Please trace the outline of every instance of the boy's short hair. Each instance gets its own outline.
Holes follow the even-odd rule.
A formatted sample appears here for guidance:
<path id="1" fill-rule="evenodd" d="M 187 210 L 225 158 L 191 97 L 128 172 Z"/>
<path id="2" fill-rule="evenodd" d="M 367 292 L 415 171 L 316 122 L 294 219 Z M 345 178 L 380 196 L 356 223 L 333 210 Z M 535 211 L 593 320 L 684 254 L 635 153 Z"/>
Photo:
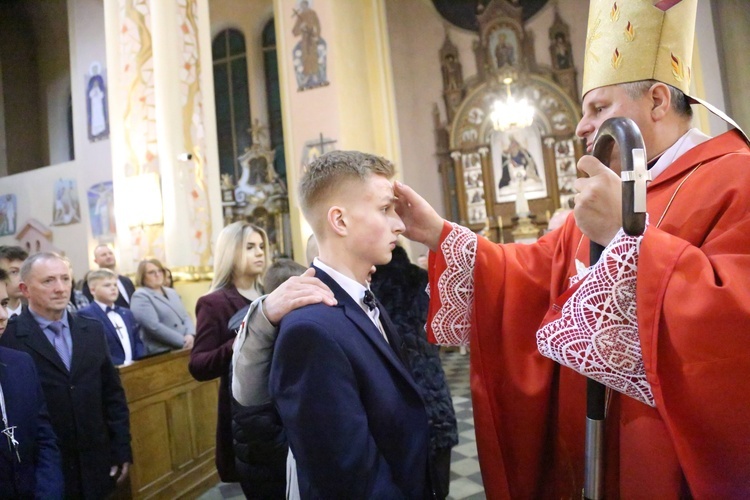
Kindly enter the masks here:
<path id="1" fill-rule="evenodd" d="M 5 259 L 10 262 L 15 261 L 24 261 L 28 258 L 29 254 L 26 250 L 19 246 L 0 245 L 0 259 Z"/>
<path id="2" fill-rule="evenodd" d="M 0 282 L 2 282 L 8 284 L 9 278 L 10 278 L 9 274 L 5 269 L 1 268 L 0 269 Z"/>
<path id="3" fill-rule="evenodd" d="M 271 293 L 280 285 L 292 276 L 298 276 L 304 273 L 306 268 L 292 259 L 277 259 L 267 270 L 263 280 L 265 293 Z"/>
<path id="4" fill-rule="evenodd" d="M 395 170 L 393 164 L 384 158 L 375 155 L 354 151 L 332 151 L 322 155 L 310 163 L 299 184 L 299 199 L 302 210 L 307 220 L 313 225 L 312 213 L 317 205 L 328 197 L 335 189 L 339 188 L 348 180 L 356 180 L 365 181 L 372 174 L 380 175 L 390 179 L 394 176 Z M 313 230 L 319 229 L 313 226 Z"/>
<path id="5" fill-rule="evenodd" d="M 86 276 L 86 281 L 89 287 L 89 288 L 93 288 L 93 284 L 94 284 L 105 279 L 113 279 L 117 280 L 118 276 L 117 274 L 110 270 L 105 268 L 90 271 Z"/>

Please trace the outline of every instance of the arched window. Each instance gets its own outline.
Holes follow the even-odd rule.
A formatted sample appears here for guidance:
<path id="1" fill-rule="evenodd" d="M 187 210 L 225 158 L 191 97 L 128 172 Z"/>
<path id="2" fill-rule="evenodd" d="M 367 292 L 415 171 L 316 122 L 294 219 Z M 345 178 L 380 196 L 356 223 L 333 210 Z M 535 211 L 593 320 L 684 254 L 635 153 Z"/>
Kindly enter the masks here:
<path id="1" fill-rule="evenodd" d="M 264 28 L 262 34 L 262 41 L 265 75 L 267 104 L 271 147 L 276 149 L 274 168 L 280 178 L 286 181 L 286 173 L 284 147 L 280 90 L 278 72 L 278 62 L 276 52 L 276 45 L 274 23 L 272 18 Z"/>
<path id="2" fill-rule="evenodd" d="M 214 39 L 212 46 L 216 111 L 220 172 L 231 175 L 235 183 L 240 178 L 237 159 L 251 144 L 251 137 L 248 130 L 251 125 L 245 37 L 239 30 L 229 29 L 219 33 Z"/>

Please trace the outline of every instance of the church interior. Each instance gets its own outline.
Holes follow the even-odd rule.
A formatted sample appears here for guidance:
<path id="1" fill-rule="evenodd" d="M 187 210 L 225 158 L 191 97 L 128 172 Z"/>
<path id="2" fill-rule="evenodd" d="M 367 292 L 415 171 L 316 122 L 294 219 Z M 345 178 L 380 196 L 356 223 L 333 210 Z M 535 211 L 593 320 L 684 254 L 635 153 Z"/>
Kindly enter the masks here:
<path id="1" fill-rule="evenodd" d="M 305 247 L 311 232 L 298 207 L 296 185 L 307 164 L 331 150 L 360 150 L 386 157 L 397 166 L 397 179 L 418 191 L 444 217 L 502 243 L 534 241 L 547 230 L 554 215 L 572 208 L 577 159 L 585 152 L 574 131 L 581 114 L 581 82 L 587 33 L 588 1 L 571 0 L 9 0 L 0 2 L 0 245 L 20 245 L 31 253 L 48 250 L 66 255 L 78 280 L 94 267 L 93 252 L 98 245 L 109 244 L 116 252 L 119 273 L 132 275 L 141 260 L 155 256 L 171 270 L 176 288 L 190 314 L 212 279 L 213 247 L 223 226 L 245 219 L 266 229 L 273 257 L 289 257 L 306 266 Z M 217 483 L 213 457 L 217 381 L 200 384 L 189 376 L 185 355 L 173 354 L 167 359 L 152 358 L 120 369 L 131 412 L 135 464 L 124 496 L 169 498 L 198 495 Z M 750 131 L 750 75 L 746 47 L 750 45 L 750 12 L 744 0 L 699 0 L 690 93 L 710 102 Z M 725 122 L 696 106 L 694 125 L 711 136 L 728 130 Z M 427 249 L 404 240 L 413 261 Z"/>

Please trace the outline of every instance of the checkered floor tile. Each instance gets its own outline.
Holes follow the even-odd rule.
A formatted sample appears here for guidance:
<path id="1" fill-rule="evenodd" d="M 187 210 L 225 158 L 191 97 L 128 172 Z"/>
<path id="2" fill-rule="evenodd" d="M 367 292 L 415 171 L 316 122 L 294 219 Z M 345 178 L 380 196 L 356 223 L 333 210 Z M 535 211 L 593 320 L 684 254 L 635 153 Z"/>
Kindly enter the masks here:
<path id="1" fill-rule="evenodd" d="M 444 370 L 450 387 L 457 419 L 459 436 L 459 443 L 453 450 L 452 454 L 450 492 L 449 499 L 456 500 L 480 500 L 486 498 L 484 493 L 477 455 L 471 399 L 469 384 L 469 354 L 462 354 L 457 350 L 445 350 L 441 355 Z M 209 491 L 200 496 L 198 500 L 238 500 L 244 498 L 238 484 L 219 483 Z"/>

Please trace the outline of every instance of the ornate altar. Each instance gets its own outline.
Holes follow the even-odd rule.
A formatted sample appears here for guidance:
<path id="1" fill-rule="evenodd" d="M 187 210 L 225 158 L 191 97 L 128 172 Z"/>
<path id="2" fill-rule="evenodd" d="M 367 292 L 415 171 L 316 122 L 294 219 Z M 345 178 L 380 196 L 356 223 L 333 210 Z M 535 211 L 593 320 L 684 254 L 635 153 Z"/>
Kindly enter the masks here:
<path id="1" fill-rule="evenodd" d="M 273 169 L 275 150 L 269 148 L 264 128 L 257 119 L 250 130 L 253 139 L 252 144 L 238 159 L 242 172 L 239 180 L 235 183 L 231 175 L 223 174 L 221 182 L 224 225 L 237 221 L 247 221 L 264 229 L 268 234 L 272 257 L 283 255 L 291 257 L 291 229 L 289 215 L 288 193 L 286 185 Z"/>
<path id="2" fill-rule="evenodd" d="M 583 151 L 582 144 L 573 133 L 580 118 L 577 78 L 570 45 L 568 27 L 556 12 L 554 23 L 549 28 L 551 68 L 538 65 L 535 59 L 533 33 L 525 31 L 522 22 L 522 6 L 506 0 L 493 0 L 477 16 L 480 35 L 473 48 L 479 74 L 464 80 L 458 51 L 447 33 L 440 55 L 447 121 L 443 121 L 436 103 L 433 111 L 439 167 L 442 179 L 447 218 L 475 230 L 496 241 L 513 241 L 513 233 L 535 236 L 557 208 L 571 208 L 573 201 L 573 183 L 577 175 L 576 163 Z M 507 113 L 520 101 L 525 100 L 531 113 L 526 124 L 519 126 Z M 505 105 L 498 116 L 498 103 Z"/>

